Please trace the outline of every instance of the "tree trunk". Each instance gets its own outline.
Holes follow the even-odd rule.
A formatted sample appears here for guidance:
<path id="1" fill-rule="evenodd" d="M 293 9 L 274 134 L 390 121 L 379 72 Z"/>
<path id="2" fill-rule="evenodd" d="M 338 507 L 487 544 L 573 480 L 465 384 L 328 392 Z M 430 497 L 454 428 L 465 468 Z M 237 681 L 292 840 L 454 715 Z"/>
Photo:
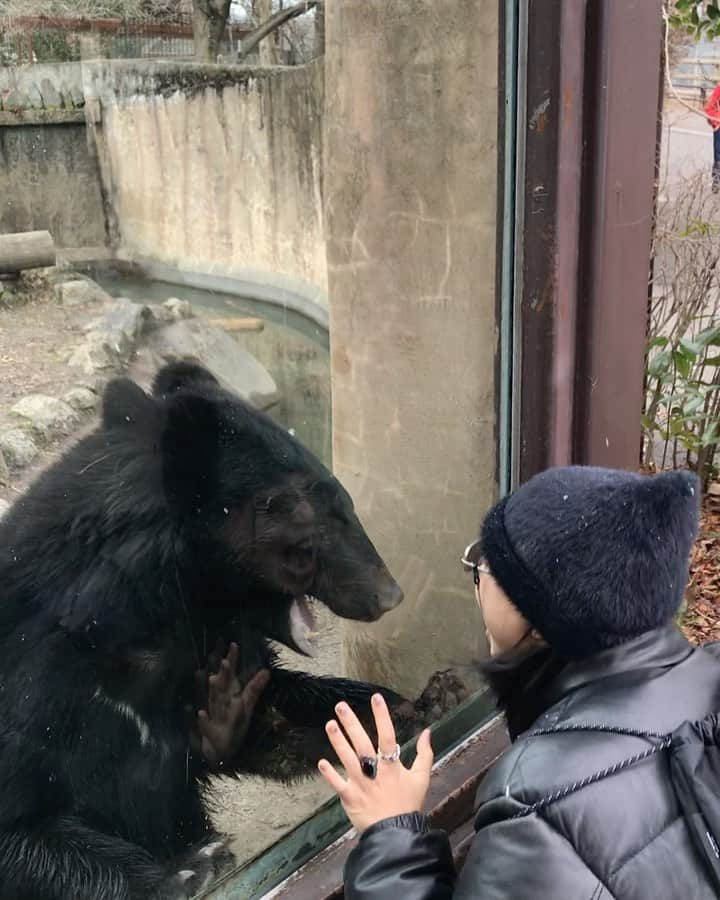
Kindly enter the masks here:
<path id="1" fill-rule="evenodd" d="M 216 62 L 219 54 L 224 31 L 227 24 L 230 7 L 230 0 L 194 0 L 193 7 L 193 33 L 196 58 L 205 61 Z"/>
<path id="2" fill-rule="evenodd" d="M 270 35 L 259 42 L 259 61 L 261 66 L 269 66 L 277 64 L 277 55 L 275 51 L 275 46 L 273 41 L 269 39 Z M 260 23 L 264 23 L 272 17 L 272 0 L 257 0 L 256 5 L 258 20 Z"/>
<path id="3" fill-rule="evenodd" d="M 0 274 L 13 274 L 26 269 L 55 266 L 56 262 L 56 253 L 53 239 L 49 232 L 45 231 L 28 232 L 0 235 Z"/>

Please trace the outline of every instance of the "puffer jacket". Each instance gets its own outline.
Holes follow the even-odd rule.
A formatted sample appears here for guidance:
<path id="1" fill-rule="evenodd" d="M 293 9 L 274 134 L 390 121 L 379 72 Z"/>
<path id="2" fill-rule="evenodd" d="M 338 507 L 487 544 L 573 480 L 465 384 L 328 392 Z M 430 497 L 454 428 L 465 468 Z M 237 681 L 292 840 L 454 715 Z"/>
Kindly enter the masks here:
<path id="1" fill-rule="evenodd" d="M 541 798 L 648 748 L 648 739 L 603 733 L 577 732 L 520 737 L 488 774 L 479 789 L 475 836 L 460 876 L 456 876 L 446 834 L 431 828 L 425 815 L 416 814 L 384 820 L 366 830 L 347 861 L 345 873 L 346 900 L 547 900 L 711 900 L 716 896 L 692 844 L 670 780 L 668 757 L 663 751 L 524 817 L 512 818 Z M 669 626 L 565 668 L 552 686 L 552 703 L 531 730 L 583 724 L 605 725 L 664 733 L 720 710 L 720 652 L 716 647 L 694 650 L 674 627 Z"/>

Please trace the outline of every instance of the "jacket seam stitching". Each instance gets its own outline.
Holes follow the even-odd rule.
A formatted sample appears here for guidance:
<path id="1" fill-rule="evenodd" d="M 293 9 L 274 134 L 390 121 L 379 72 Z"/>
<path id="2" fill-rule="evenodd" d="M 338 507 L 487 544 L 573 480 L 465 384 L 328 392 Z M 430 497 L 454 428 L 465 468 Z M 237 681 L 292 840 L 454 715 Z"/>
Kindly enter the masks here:
<path id="1" fill-rule="evenodd" d="M 682 819 L 682 816 L 676 816 L 656 833 L 645 842 L 642 846 L 621 862 L 617 866 L 611 873 L 611 877 L 619 873 L 624 867 L 628 865 L 639 855 L 647 849 L 650 845 L 664 834 L 668 830 L 675 825 L 676 822 Z"/>
<path id="2" fill-rule="evenodd" d="M 505 795 L 509 793 L 510 783 L 522 758 L 532 743 L 538 737 L 527 734 L 518 738 L 518 743 L 522 743 L 522 746 L 517 753 L 513 763 L 512 767 L 505 777 L 503 786 Z M 542 715 L 546 715 L 557 707 L 567 704 L 567 698 L 563 697 Z M 494 798 L 489 798 L 480 805 L 482 805 Z"/>
<path id="3" fill-rule="evenodd" d="M 581 854 L 567 835 L 566 835 L 547 819 L 538 813 L 538 818 L 542 821 L 570 847 L 575 855 L 582 863 L 592 876 L 596 878 L 598 886 L 607 891 L 610 898 L 614 897 L 608 886 L 600 877 Z"/>

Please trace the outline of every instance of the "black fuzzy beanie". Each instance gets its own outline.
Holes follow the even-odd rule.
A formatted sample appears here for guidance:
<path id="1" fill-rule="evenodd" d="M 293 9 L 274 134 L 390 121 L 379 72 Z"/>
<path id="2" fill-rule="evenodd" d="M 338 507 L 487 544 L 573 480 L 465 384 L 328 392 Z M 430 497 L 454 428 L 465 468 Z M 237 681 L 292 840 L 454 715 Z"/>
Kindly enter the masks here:
<path id="1" fill-rule="evenodd" d="M 682 601 L 688 575 L 689 554 L 698 529 L 700 493 L 699 481 L 691 472 L 670 472 L 650 477 L 622 471 L 580 466 L 550 469 L 539 474 L 490 509 L 482 528 L 482 549 L 491 573 L 514 604 L 560 656 L 582 657 L 619 644 L 671 622 Z"/>

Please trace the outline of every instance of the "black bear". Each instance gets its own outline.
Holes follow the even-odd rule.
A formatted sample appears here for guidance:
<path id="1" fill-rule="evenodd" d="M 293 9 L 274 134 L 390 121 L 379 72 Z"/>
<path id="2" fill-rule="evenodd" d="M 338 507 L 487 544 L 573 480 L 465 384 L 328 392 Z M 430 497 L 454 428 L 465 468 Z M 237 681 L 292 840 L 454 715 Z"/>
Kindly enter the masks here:
<path id="1" fill-rule="evenodd" d="M 240 674 L 270 665 L 272 674 L 238 758 L 225 768 L 291 778 L 306 772 L 327 749 L 321 729 L 339 698 L 363 707 L 376 687 L 343 679 L 321 678 L 278 668 L 268 643 L 271 638 L 306 653 L 312 650 L 313 622 L 308 596 L 316 598 L 340 616 L 370 622 L 398 604 L 403 596 L 359 523 L 348 494 L 324 466 L 283 429 L 227 391 L 206 370 L 190 362 L 176 362 L 160 371 L 149 395 L 128 379 L 116 379 L 105 388 L 101 425 L 43 473 L 0 523 L 0 892 L 2 900 L 129 900 L 133 897 L 190 897 L 207 872 L 217 846 L 203 794 L 208 768 L 192 747 L 185 712 L 194 692 L 193 676 L 219 638 L 237 642 Z"/>

